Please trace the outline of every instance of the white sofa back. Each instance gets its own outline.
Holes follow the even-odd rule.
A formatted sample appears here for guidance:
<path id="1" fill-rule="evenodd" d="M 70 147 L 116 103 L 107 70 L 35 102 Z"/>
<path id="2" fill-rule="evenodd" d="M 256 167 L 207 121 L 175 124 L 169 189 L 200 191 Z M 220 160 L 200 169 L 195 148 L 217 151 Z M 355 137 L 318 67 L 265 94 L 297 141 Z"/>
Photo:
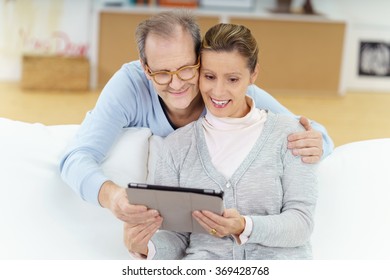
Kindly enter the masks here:
<path id="1" fill-rule="evenodd" d="M 0 220 L 2 225 L 0 232 L 0 259 L 128 259 L 129 255 L 124 247 L 122 239 L 122 224 L 107 210 L 90 204 L 83 201 L 61 180 L 58 166 L 61 155 L 68 143 L 75 134 L 78 126 L 74 125 L 46 126 L 39 124 L 29 124 L 0 118 L 0 178 L 2 183 L 0 187 Z M 124 187 L 128 181 L 145 182 L 147 175 L 148 153 L 148 141 L 151 134 L 149 129 L 132 129 L 126 130 L 103 164 L 103 168 L 107 174 Z"/>
<path id="2" fill-rule="evenodd" d="M 78 126 L 74 125 L 45 126 L 41 124 L 30 124 L 0 118 L 0 178 L 2 183 L 0 187 L 0 219 L 2 226 L 0 233 L 0 259 L 130 259 L 123 244 L 122 225 L 109 211 L 82 201 L 60 178 L 58 166 L 59 159 L 67 144 L 75 134 Z M 388 202 L 390 182 L 389 175 L 390 139 L 379 139 L 348 144 L 337 148 L 334 153 L 320 164 L 318 175 L 320 191 L 316 217 L 315 229 L 312 237 L 313 251 L 316 259 L 385 259 L 390 249 L 390 206 Z M 125 188 L 127 182 L 144 182 L 153 180 L 148 168 L 153 169 L 157 152 L 161 144 L 161 138 L 152 135 L 147 128 L 133 128 L 125 131 L 103 164 L 103 168 L 108 175 Z"/>
<path id="3" fill-rule="evenodd" d="M 356 142 L 337 147 L 334 152 L 321 163 L 318 170 L 319 196 L 316 211 L 314 232 L 312 236 L 313 253 L 316 259 L 351 259 L 355 260 L 384 259 L 390 259 L 390 138 Z"/>

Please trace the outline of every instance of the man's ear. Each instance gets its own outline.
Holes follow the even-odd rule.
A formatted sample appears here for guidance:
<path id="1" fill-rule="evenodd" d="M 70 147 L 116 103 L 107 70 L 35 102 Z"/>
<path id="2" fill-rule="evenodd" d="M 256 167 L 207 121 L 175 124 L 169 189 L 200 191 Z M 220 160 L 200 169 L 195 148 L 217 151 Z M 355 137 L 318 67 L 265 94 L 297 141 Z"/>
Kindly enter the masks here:
<path id="1" fill-rule="evenodd" d="M 257 63 L 255 68 L 253 72 L 254 73 L 251 73 L 250 81 L 252 85 L 253 84 L 254 84 L 259 74 L 260 69 L 259 64 L 260 63 Z"/>
<path id="2" fill-rule="evenodd" d="M 139 59 L 144 72 L 148 80 L 151 80 L 152 79 L 148 72 L 146 68 L 146 65 L 142 59 Z"/>

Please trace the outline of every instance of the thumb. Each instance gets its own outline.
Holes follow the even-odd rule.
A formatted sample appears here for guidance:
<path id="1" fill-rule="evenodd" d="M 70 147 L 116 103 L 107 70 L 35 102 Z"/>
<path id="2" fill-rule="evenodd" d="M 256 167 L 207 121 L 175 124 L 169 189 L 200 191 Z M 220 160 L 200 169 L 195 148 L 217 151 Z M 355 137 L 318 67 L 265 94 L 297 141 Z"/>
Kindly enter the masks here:
<path id="1" fill-rule="evenodd" d="M 301 124 L 307 131 L 312 130 L 312 127 L 310 123 L 309 119 L 303 116 L 300 117 L 300 122 Z"/>

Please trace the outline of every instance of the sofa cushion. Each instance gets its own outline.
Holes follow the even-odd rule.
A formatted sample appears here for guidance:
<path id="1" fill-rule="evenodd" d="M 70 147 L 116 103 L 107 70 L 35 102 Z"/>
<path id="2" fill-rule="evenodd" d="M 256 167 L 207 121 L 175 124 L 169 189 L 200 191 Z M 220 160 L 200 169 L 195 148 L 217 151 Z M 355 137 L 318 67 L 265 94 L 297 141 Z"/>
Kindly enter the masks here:
<path id="1" fill-rule="evenodd" d="M 141 183 L 145 182 L 148 174 L 149 138 L 151 135 L 150 129 L 146 128 L 127 128 L 120 137 L 109 152 L 106 158 L 102 164 L 102 168 L 105 174 L 121 187 L 126 187 L 129 182 L 137 182 Z"/>
<path id="2" fill-rule="evenodd" d="M 31 124 L 0 118 L 0 178 L 2 183 L 0 187 L 0 219 L 3 225 L 0 234 L 0 259 L 128 259 L 128 254 L 122 242 L 122 223 L 118 220 L 107 210 L 90 204 L 83 201 L 61 180 L 58 166 L 60 157 L 66 146 L 78 129 L 78 125 L 69 125 L 47 126 L 40 124 Z M 128 181 L 146 181 L 148 157 L 148 139 L 151 133 L 148 129 L 137 129 L 133 128 L 125 131 L 103 164 L 103 170 L 115 181 L 123 185 Z"/>

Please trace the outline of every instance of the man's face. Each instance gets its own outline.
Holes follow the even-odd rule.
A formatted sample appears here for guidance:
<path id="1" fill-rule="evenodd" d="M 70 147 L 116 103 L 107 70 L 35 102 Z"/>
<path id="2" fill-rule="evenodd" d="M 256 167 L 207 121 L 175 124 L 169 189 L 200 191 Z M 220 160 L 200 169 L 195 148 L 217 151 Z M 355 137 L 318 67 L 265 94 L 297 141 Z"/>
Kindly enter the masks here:
<path id="1" fill-rule="evenodd" d="M 198 62 L 194 49 L 194 44 L 191 35 L 183 32 L 179 27 L 175 33 L 175 37 L 167 39 L 151 34 L 147 38 L 145 44 L 145 52 L 147 59 L 147 66 L 150 72 L 154 73 L 160 71 L 176 71 L 182 67 L 196 65 Z M 187 109 L 190 104 L 199 93 L 198 84 L 198 79 L 199 77 L 198 70 L 195 71 L 195 76 L 191 79 L 184 81 L 176 75 L 172 75 L 172 79 L 167 85 L 161 85 L 155 82 L 152 76 L 148 74 L 149 72 L 145 70 L 147 77 L 152 80 L 155 88 L 160 97 L 162 98 L 165 104 L 171 111 Z"/>

